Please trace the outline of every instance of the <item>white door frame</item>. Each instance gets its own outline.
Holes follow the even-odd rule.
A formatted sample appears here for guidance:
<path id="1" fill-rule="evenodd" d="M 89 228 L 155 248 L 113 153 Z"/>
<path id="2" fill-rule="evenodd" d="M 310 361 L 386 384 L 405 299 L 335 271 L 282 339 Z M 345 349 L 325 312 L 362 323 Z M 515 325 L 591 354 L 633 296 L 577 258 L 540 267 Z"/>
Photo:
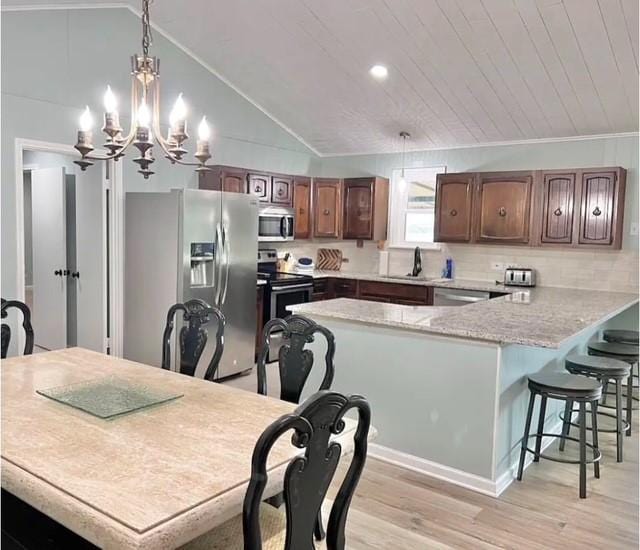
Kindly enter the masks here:
<path id="1" fill-rule="evenodd" d="M 111 166 L 115 168 L 109 175 L 109 179 L 105 177 L 106 166 L 101 166 L 103 173 L 103 191 L 109 190 L 110 201 L 109 216 L 109 233 L 108 237 L 110 262 L 109 267 L 109 290 L 111 303 L 107 305 L 107 287 L 105 279 L 103 296 L 104 326 L 106 331 L 107 324 L 106 319 L 108 306 L 110 321 L 110 339 L 109 344 L 111 355 L 122 357 L 123 323 L 123 295 L 124 219 L 124 200 L 122 164 L 111 161 Z M 68 156 L 77 156 L 78 152 L 73 146 L 24 138 L 15 138 L 15 161 L 16 225 L 17 253 L 16 270 L 17 284 L 16 289 L 17 299 L 24 302 L 25 298 L 24 201 L 23 151 L 35 151 L 56 153 Z M 24 347 L 24 334 L 18 330 L 18 350 Z M 106 266 L 107 248 L 103 242 L 103 259 Z M 103 352 L 107 349 L 106 332 L 103 336 L 104 345 Z M 106 236 L 106 217 L 103 218 L 104 232 Z M 104 151 L 96 151 L 104 154 Z"/>

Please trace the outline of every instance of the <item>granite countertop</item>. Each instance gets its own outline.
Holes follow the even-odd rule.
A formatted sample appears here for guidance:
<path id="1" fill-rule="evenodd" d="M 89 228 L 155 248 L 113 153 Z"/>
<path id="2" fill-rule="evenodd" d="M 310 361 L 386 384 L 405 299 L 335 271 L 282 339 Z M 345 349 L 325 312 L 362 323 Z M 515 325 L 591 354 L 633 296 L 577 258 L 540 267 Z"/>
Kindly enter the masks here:
<path id="1" fill-rule="evenodd" d="M 415 278 L 402 275 L 381 275 L 373 273 L 320 270 L 313 270 L 313 272 L 297 270 L 290 270 L 291 273 L 311 275 L 314 279 L 331 278 L 341 278 L 390 283 L 437 287 L 468 290 L 473 290 L 497 292 L 510 293 L 521 290 L 521 287 L 510 287 L 491 281 L 484 281 L 461 279 L 453 279 L 431 278 L 420 276 Z"/>
<path id="2" fill-rule="evenodd" d="M 435 306 L 411 306 L 363 301 L 344 298 L 289 306 L 292 312 L 306 315 L 324 317 L 375 325 L 403 328 L 414 331 L 493 342 L 500 344 L 516 344 L 547 348 L 558 348 L 566 341 L 589 327 L 599 324 L 638 302 L 638 295 L 623 293 L 561 288 L 540 287 L 531 289 L 509 289 L 509 295 L 464 306 L 443 307 Z"/>

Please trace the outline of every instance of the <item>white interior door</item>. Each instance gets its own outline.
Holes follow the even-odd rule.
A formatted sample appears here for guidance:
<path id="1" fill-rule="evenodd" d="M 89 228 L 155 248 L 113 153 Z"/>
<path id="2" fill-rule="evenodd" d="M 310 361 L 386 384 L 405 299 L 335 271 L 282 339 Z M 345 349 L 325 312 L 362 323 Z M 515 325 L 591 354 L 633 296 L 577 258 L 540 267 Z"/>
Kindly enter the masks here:
<path id="1" fill-rule="evenodd" d="M 49 350 L 65 348 L 67 344 L 67 295 L 65 270 L 67 266 L 66 249 L 65 168 L 48 168 L 33 170 L 31 177 L 32 201 L 33 268 L 33 310 L 32 321 L 34 328 L 36 345 Z"/>
<path id="2" fill-rule="evenodd" d="M 76 259 L 67 283 L 76 285 L 77 307 L 77 346 L 101 352 L 105 351 L 106 322 L 105 259 L 106 254 L 105 227 L 106 214 L 105 193 L 103 182 L 103 172 L 100 168 L 84 172 L 77 171 L 75 184 L 76 198 Z"/>

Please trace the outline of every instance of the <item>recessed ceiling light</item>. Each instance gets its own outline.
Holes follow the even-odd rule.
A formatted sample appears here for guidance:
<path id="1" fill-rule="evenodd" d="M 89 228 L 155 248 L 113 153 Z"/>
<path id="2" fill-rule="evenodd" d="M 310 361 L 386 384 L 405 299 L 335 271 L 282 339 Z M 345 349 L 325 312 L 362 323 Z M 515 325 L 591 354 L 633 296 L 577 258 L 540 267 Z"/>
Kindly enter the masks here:
<path id="1" fill-rule="evenodd" d="M 377 79 L 380 80 L 387 78 L 388 74 L 388 68 L 383 65 L 375 64 L 377 65 L 372 66 L 370 70 L 369 71 L 372 76 Z"/>

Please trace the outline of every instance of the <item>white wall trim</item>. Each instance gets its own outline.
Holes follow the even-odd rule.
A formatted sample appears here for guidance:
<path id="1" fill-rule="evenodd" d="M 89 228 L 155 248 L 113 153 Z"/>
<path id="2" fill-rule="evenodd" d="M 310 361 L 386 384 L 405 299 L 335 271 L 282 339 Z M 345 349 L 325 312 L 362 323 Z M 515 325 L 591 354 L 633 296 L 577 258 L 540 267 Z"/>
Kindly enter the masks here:
<path id="1" fill-rule="evenodd" d="M 154 23 L 152 18 L 151 27 L 176 47 L 217 78 L 292 136 L 318 157 L 323 156 L 300 136 L 250 97 L 191 50 L 182 44 L 173 36 L 161 27 Z M 138 17 L 142 16 L 140 11 L 127 3 L 117 2 L 101 2 L 99 3 L 84 3 L 52 4 L 30 4 L 18 6 L 2 6 L 1 10 L 9 12 L 30 11 L 53 10 L 96 9 L 127 9 Z"/>
<path id="2" fill-rule="evenodd" d="M 64 155 L 77 156 L 77 151 L 72 145 L 49 142 L 24 138 L 15 138 L 14 161 L 15 168 L 16 218 L 16 299 L 25 302 L 25 260 L 24 237 L 24 173 L 23 157 L 24 151 L 34 151 L 55 153 Z M 120 353 L 122 348 L 123 298 L 123 268 L 121 260 L 114 266 L 113 258 L 122 258 L 124 253 L 123 238 L 123 225 L 124 215 L 122 163 L 114 163 L 114 187 L 119 190 L 119 201 L 112 201 L 109 211 L 111 216 L 111 220 L 109 240 L 111 247 L 110 255 L 112 260 L 110 276 L 112 305 L 111 314 L 111 333 L 119 335 L 119 339 L 115 343 Z M 17 336 L 18 350 L 24 349 L 24 335 L 22 331 L 18 331 Z M 104 287 L 103 304 L 106 304 L 106 283 Z M 103 248 L 103 256 L 106 256 L 106 248 Z M 97 153 L 106 153 L 106 151 L 96 150 Z M 105 178 L 103 177 L 103 189 L 105 185 Z M 102 223 L 107 223 L 105 218 Z M 106 331 L 106 321 L 104 325 Z"/>
<path id="3" fill-rule="evenodd" d="M 517 472 L 517 461 L 495 481 L 487 478 L 445 465 L 374 443 L 370 443 L 368 447 L 368 455 L 373 458 L 426 475 L 496 498 L 515 480 Z M 542 442 L 541 449 L 543 451 L 556 440 L 552 437 L 544 437 Z M 563 423 L 559 422 L 546 433 L 560 433 Z M 525 461 L 525 471 L 533 460 L 533 456 L 529 452 Z M 527 478 L 523 477 L 523 483 Z"/>
<path id="4" fill-rule="evenodd" d="M 606 139 L 636 137 L 640 136 L 640 132 L 622 132 L 616 133 L 584 135 L 542 138 L 536 138 L 520 140 L 504 141 L 482 142 L 466 144 L 432 147 L 419 147 L 405 150 L 407 154 L 412 153 L 428 151 L 442 151 L 462 149 L 469 149 L 491 147 L 498 147 L 542 144 L 563 142 L 584 141 Z M 399 151 L 363 151 L 365 152 L 341 153 L 318 153 L 321 158 L 333 157 L 347 157 L 377 155 L 396 155 L 402 153 Z"/>

